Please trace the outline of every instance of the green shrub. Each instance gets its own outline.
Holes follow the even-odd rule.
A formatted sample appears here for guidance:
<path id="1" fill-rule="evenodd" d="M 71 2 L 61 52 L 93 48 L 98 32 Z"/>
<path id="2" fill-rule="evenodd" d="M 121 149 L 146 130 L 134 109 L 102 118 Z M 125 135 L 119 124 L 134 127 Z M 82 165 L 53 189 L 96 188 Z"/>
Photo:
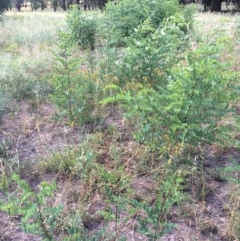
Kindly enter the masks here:
<path id="1" fill-rule="evenodd" d="M 112 41 L 117 42 L 125 42 L 125 37 L 131 36 L 134 32 L 134 30 L 147 20 L 149 20 L 153 28 L 156 29 L 158 28 L 163 19 L 167 18 L 175 14 L 179 10 L 179 6 L 178 1 L 172 0 L 153 1 L 141 0 L 125 0 L 117 2 L 116 6 L 113 2 L 109 2 L 106 6 L 106 17 L 108 24 L 109 33 L 112 37 Z"/>
<path id="2" fill-rule="evenodd" d="M 174 224 L 167 221 L 167 216 L 171 210 L 174 205 L 179 204 L 182 200 L 186 199 L 186 195 L 183 195 L 181 188 L 181 184 L 183 181 L 183 179 L 179 173 L 175 172 L 171 169 L 170 165 L 166 165 L 164 169 L 164 174 L 162 174 L 160 182 L 158 184 L 158 189 L 156 195 L 155 201 L 153 205 L 149 205 L 148 203 L 144 202 L 138 202 L 137 200 L 133 200 L 132 203 L 134 207 L 139 208 L 144 212 L 143 216 L 139 215 L 137 219 L 139 223 L 137 230 L 142 233 L 146 235 L 150 240 L 155 241 L 159 238 L 168 233 L 174 228 Z"/>
<path id="3" fill-rule="evenodd" d="M 69 46 L 69 37 L 68 33 L 60 32 L 60 37 L 56 51 L 54 52 L 56 63 L 55 67 L 56 73 L 51 80 L 52 86 L 55 90 L 50 97 L 54 104 L 56 104 L 60 111 L 62 115 L 67 115 L 70 125 L 77 123 L 82 123 L 91 121 L 94 117 L 93 113 L 98 102 L 98 98 L 99 86 L 96 82 L 96 76 L 91 71 L 85 70 L 80 70 L 80 66 L 81 60 L 78 56 L 74 56 L 75 46 Z"/>
<path id="4" fill-rule="evenodd" d="M 178 155 L 182 145 L 198 146 L 201 143 L 210 143 L 214 141 L 224 143 L 229 140 L 228 136 L 229 132 L 229 126 L 226 121 L 227 115 L 231 114 L 231 121 L 236 122 L 233 112 L 230 107 L 232 101 L 236 99 L 238 89 L 234 73 L 230 69 L 229 65 L 221 61 L 221 57 L 229 43 L 224 43 L 224 40 L 216 40 L 212 45 L 201 43 L 197 49 L 187 51 L 185 60 L 179 62 L 179 64 L 172 66 L 165 72 L 165 81 L 158 81 L 154 86 L 146 84 L 139 88 L 140 91 L 130 91 L 126 94 L 119 89 L 114 98 L 105 99 L 105 103 L 113 101 L 119 101 L 125 104 L 126 110 L 126 116 L 130 116 L 137 115 L 143 125 L 136 135 L 137 139 L 163 154 L 168 156 Z M 171 51 L 170 56 L 175 53 Z M 234 128 L 233 124 L 230 128 Z"/>
<path id="5" fill-rule="evenodd" d="M 40 189 L 36 195 L 28 184 L 24 181 L 20 179 L 18 175 L 13 175 L 12 179 L 17 185 L 16 190 L 10 194 L 7 195 L 6 202 L 4 199 L 0 199 L 0 210 L 6 212 L 12 215 L 21 215 L 21 226 L 25 232 L 29 233 L 36 234 L 43 236 L 47 240 L 53 240 L 54 233 L 56 226 L 56 219 L 61 212 L 63 207 L 60 205 L 52 207 L 47 203 L 48 198 L 53 196 L 56 188 L 56 184 L 54 183 L 42 182 L 40 185 Z"/>
<path id="6" fill-rule="evenodd" d="M 137 21 L 128 33 L 123 33 L 128 27 L 123 29 L 119 26 L 115 26 L 113 20 L 108 20 L 109 24 L 112 28 L 109 33 L 111 39 L 110 38 L 109 46 L 113 46 L 113 43 L 125 42 L 126 48 L 120 51 L 113 48 L 110 50 L 115 53 L 115 59 L 110 66 L 108 74 L 116 77 L 119 82 L 115 82 L 114 84 L 118 84 L 126 89 L 129 88 L 137 88 L 141 85 L 155 88 L 160 83 L 166 82 L 166 74 L 172 66 L 179 62 L 183 55 L 182 54 L 189 46 L 189 40 L 192 32 L 193 18 L 193 11 L 190 9 L 182 9 L 177 6 L 178 11 L 173 7 L 172 12 L 162 8 L 161 11 L 167 11 L 165 15 L 161 19 L 159 16 L 159 22 L 153 21 L 154 16 L 159 12 L 152 10 L 151 8 L 152 14 L 146 15 L 141 21 L 137 19 L 140 15 L 134 16 L 135 8 L 132 15 L 129 16 Z M 137 4 L 132 1 L 121 1 L 119 4 L 115 5 L 110 4 L 106 11 L 110 16 L 115 17 L 114 11 L 120 11 L 120 5 L 130 3 Z M 149 4 L 143 4 L 143 7 L 136 5 L 142 9 L 145 5 L 147 9 Z M 115 19 L 116 23 L 121 24 L 121 22 Z M 130 20 L 125 24 L 131 24 Z M 127 11 L 129 9 L 124 5 Z"/>
<path id="7" fill-rule="evenodd" d="M 120 71 L 117 72 L 121 87 L 128 83 L 128 88 L 133 81 L 133 86 L 140 85 L 156 88 L 156 86 L 166 84 L 166 74 L 172 66 L 178 62 L 182 58 L 180 54 L 185 51 L 188 44 L 188 41 L 183 32 L 176 26 L 172 24 L 168 24 L 166 19 L 165 26 L 156 30 L 151 26 L 149 21 L 145 21 L 140 27 L 135 30 L 128 42 L 128 47 L 123 55 L 120 67 Z"/>
<path id="8" fill-rule="evenodd" d="M 91 151 L 85 154 L 85 150 L 81 146 L 72 150 L 66 149 L 65 151 L 61 152 L 56 152 L 51 155 L 47 161 L 42 161 L 40 164 L 40 169 L 44 169 L 47 172 L 53 172 L 61 174 L 67 174 L 74 177 L 85 178 L 89 173 L 91 169 L 97 168 L 95 164 L 95 154 Z"/>
<path id="9" fill-rule="evenodd" d="M 77 43 L 82 49 L 87 49 L 94 50 L 95 46 L 95 40 L 97 27 L 96 20 L 93 16 L 83 16 L 81 11 L 76 7 L 74 7 L 67 13 L 67 17 L 66 21 L 68 26 L 68 28 L 70 31 L 70 38 L 73 43 Z"/>

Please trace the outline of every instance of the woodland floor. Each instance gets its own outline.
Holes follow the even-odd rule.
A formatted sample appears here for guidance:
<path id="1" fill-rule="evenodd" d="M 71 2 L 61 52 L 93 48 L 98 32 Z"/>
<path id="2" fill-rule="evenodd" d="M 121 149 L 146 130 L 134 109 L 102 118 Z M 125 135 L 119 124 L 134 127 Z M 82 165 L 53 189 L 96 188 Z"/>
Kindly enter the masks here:
<path id="1" fill-rule="evenodd" d="M 184 241 L 197 240 L 201 241 L 214 240 L 229 240 L 228 235 L 230 225 L 229 221 L 230 211 L 228 200 L 232 190 L 230 185 L 216 175 L 218 167 L 225 167 L 231 164 L 229 160 L 233 158 L 240 163 L 240 151 L 236 149 L 232 148 L 219 149 L 214 146 L 209 146 L 204 149 L 203 156 L 203 166 L 205 174 L 205 190 L 204 197 L 198 193 L 200 189 L 198 178 L 190 177 L 185 192 L 191 195 L 195 201 L 186 202 L 181 208 L 177 207 L 173 208 L 168 216 L 168 220 L 176 224 L 176 228 L 172 232 L 160 239 L 170 241 Z M 33 166 L 37 162 L 39 158 L 47 158 L 51 152 L 62 150 L 67 147 L 79 144 L 85 139 L 84 134 L 90 132 L 91 128 L 85 126 L 85 130 L 81 129 L 71 128 L 54 120 L 55 112 L 55 107 L 51 104 L 40 105 L 38 109 L 33 111 L 30 105 L 25 103 L 20 103 L 18 110 L 14 113 L 8 113 L 4 114 L 0 127 L 0 144 L 6 146 L 8 158 L 12 161 L 16 156 L 23 163 L 27 163 L 26 168 Z M 18 225 L 19 221 L 19 217 L 10 217 L 4 213 L 0 213 L 0 241 L 11 241 L 15 240 L 24 241 L 37 241 L 42 239 L 39 237 L 24 233 Z M 134 220 L 130 220 L 123 227 L 121 231 L 126 234 L 128 241 L 149 240 L 143 235 L 141 235 L 134 231 Z M 147 195 L 150 191 L 149 182 L 147 177 L 139 177 L 134 179 L 131 185 L 140 195 Z M 30 170 L 26 170 L 23 175 L 24 179 L 28 181 L 33 188 L 38 185 L 40 181 L 56 179 L 56 177 L 48 174 L 43 176 L 35 175 Z M 119 131 L 126 132 L 126 128 L 120 112 L 118 114 L 106 116 L 105 127 L 109 124 L 116 126 Z M 95 196 L 89 208 L 89 212 L 93 213 L 102 208 L 104 205 L 101 197 Z M 94 231 L 103 225 L 100 220 L 93 220 L 88 222 L 88 227 L 90 231 Z M 69 184 L 64 178 L 60 178 L 57 183 L 62 186 L 61 190 L 65 191 Z M 126 138 L 123 142 L 128 149 L 134 148 L 134 143 Z M 79 188 L 78 183 L 71 183 L 71 188 Z M 102 160 L 103 165 L 108 165 L 107 156 L 106 160 Z"/>

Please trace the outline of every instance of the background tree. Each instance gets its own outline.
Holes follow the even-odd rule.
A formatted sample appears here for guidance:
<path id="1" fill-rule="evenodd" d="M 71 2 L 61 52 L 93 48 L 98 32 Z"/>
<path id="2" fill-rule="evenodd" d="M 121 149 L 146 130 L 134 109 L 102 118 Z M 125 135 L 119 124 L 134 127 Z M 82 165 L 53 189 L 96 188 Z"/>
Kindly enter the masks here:
<path id="1" fill-rule="evenodd" d="M 51 0 L 51 6 L 54 10 L 54 12 L 56 12 L 57 8 L 59 5 L 59 1 L 57 0 Z"/>
<path id="2" fill-rule="evenodd" d="M 9 0 L 1 0 L 0 3 L 0 13 L 1 15 L 4 11 L 8 10 L 8 7 L 9 9 L 11 5 L 11 1 Z"/>
<path id="3" fill-rule="evenodd" d="M 17 9 L 19 12 L 21 9 L 21 7 L 24 1 L 25 0 L 13 0 L 12 3 Z"/>
<path id="4" fill-rule="evenodd" d="M 222 0 L 212 0 L 211 7 L 211 11 L 218 12 L 222 11 L 221 10 L 221 8 Z"/>
<path id="5" fill-rule="evenodd" d="M 108 1 L 106 0 L 97 0 L 97 4 L 99 9 L 103 10 L 105 7 Z"/>
<path id="6" fill-rule="evenodd" d="M 221 7 L 223 0 L 202 0 L 202 4 L 204 5 L 204 11 L 208 11 L 209 10 L 213 12 L 218 12 L 222 11 Z M 229 3 L 233 3 L 235 5 L 234 10 L 239 10 L 240 8 L 240 0 L 230 0 L 226 1 L 228 6 Z"/>
<path id="7" fill-rule="evenodd" d="M 34 10 L 38 10 L 36 9 L 40 6 L 38 6 L 39 2 L 38 4 L 37 0 L 31 0 L 31 6 L 32 12 Z"/>
<path id="8" fill-rule="evenodd" d="M 65 12 L 66 10 L 66 0 L 62 0 L 62 8 Z"/>
<path id="9" fill-rule="evenodd" d="M 45 1 L 43 0 L 39 0 L 41 8 L 41 10 L 44 10 L 46 7 L 47 6 Z"/>

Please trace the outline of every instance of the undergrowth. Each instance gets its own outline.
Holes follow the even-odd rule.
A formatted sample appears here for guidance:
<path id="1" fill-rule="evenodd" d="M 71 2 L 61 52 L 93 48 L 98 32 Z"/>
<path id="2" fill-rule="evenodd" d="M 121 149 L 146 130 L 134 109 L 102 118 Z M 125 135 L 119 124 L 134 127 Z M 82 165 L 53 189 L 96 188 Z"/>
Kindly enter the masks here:
<path id="1" fill-rule="evenodd" d="M 0 42 L 0 76 L 0 115 L 5 119 L 5 114 L 15 108 L 17 102 L 26 101 L 39 105 L 48 101 L 54 104 L 58 111 L 53 122 L 76 129 L 91 126 L 91 133 L 84 133 L 83 141 L 59 151 L 49 152 L 46 158 L 40 157 L 31 167 L 33 171 L 26 178 L 18 165 L 20 161 L 16 156 L 8 156 L 8 145 L 0 144 L 0 170 L 1 210 L 12 216 L 20 216 L 20 227 L 26 232 L 37 234 L 46 240 L 130 240 L 130 233 L 144 240 L 158 240 L 175 230 L 176 216 L 180 218 L 184 210 L 189 210 L 185 214 L 196 227 L 198 237 L 205 232 L 215 235 L 218 229 L 217 225 L 208 222 L 197 214 L 198 203 L 204 204 L 211 192 L 207 182 L 218 176 L 218 180 L 234 181 L 231 187 L 236 191 L 228 199 L 230 214 L 228 218 L 229 227 L 226 234 L 230 239 L 239 237 L 238 201 L 239 197 L 238 162 L 233 162 L 234 167 L 218 171 L 211 176 L 204 165 L 205 149 L 214 144 L 218 149 L 227 146 L 238 148 L 239 117 L 236 112 L 239 98 L 239 69 L 234 62 L 238 44 L 236 35 L 228 36 L 221 31 L 216 31 L 207 37 L 194 28 L 194 12 L 192 8 L 183 8 L 174 1 L 153 2 L 123 0 L 117 4 L 108 3 L 102 16 L 97 19 L 83 14 L 74 8 L 67 13 L 66 26 L 59 31 L 55 28 L 59 19 L 37 19 L 43 24 L 51 23 L 48 30 L 41 25 L 33 38 L 30 32 L 20 31 L 16 33 L 4 32 L 3 42 Z M 32 26 L 34 19 L 16 16 L 4 18 L 0 24 L 3 29 L 13 23 L 20 24 L 24 28 L 26 21 L 30 21 Z M 43 180 L 50 175 L 52 182 Z M 38 178 L 34 185 L 30 180 Z"/>

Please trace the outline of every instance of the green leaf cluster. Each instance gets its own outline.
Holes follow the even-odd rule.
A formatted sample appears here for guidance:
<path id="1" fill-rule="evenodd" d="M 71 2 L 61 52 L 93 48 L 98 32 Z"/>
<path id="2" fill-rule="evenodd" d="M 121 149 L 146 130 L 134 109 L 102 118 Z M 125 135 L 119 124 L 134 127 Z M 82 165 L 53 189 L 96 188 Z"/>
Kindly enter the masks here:
<path id="1" fill-rule="evenodd" d="M 49 197 L 53 197 L 56 189 L 56 183 L 41 182 L 39 186 L 39 190 L 36 194 L 31 188 L 24 180 L 20 179 L 18 175 L 14 174 L 12 177 L 13 182 L 17 185 L 16 189 L 13 193 L 7 194 L 6 200 L 4 199 L 0 199 L 1 206 L 0 210 L 12 215 L 20 215 L 21 219 L 21 226 L 25 232 L 29 233 L 36 234 L 43 236 L 47 240 L 53 240 L 57 217 L 59 216 L 63 209 L 62 205 L 52 206 L 47 204 Z"/>
<path id="2" fill-rule="evenodd" d="M 159 148 L 164 144 L 164 137 L 168 136 L 168 141 L 172 142 L 173 145 L 177 143 L 185 143 L 196 146 L 200 143 L 209 143 L 213 141 L 219 141 L 223 142 L 227 138 L 222 139 L 226 132 L 226 128 L 224 124 L 220 124 L 223 119 L 232 109 L 228 107 L 236 95 L 237 86 L 235 84 L 235 77 L 224 63 L 221 63 L 219 59 L 219 48 L 215 46 L 200 46 L 197 50 L 188 53 L 184 62 L 181 62 L 170 70 L 166 84 L 160 83 L 156 85 L 156 89 L 144 89 L 140 91 L 135 95 L 132 95 L 132 99 L 128 103 L 131 110 L 135 110 L 142 120 L 142 128 L 137 136 L 139 140 Z"/>
<path id="3" fill-rule="evenodd" d="M 83 123 L 91 120 L 91 114 L 94 109 L 95 102 L 93 97 L 96 97 L 96 90 L 97 86 L 95 85 L 94 80 L 89 74 L 88 70 L 84 71 L 80 71 L 81 58 L 74 56 L 75 47 L 69 44 L 70 37 L 68 33 L 61 32 L 59 35 L 59 41 L 57 45 L 57 48 L 54 53 L 56 63 L 55 67 L 56 73 L 51 80 L 51 84 L 54 89 L 54 91 L 50 98 L 56 104 L 60 111 L 63 116 L 65 115 L 68 116 L 70 126 L 76 123 Z"/>
<path id="4" fill-rule="evenodd" d="M 111 41 L 117 43 L 126 43 L 126 38 L 130 37 L 134 34 L 135 30 L 139 28 L 143 28 L 147 37 L 147 33 L 151 33 L 154 29 L 155 31 L 160 26 L 164 19 L 166 19 L 177 14 L 176 18 L 178 22 L 186 22 L 184 18 L 186 15 L 178 14 L 180 8 L 178 1 L 172 0 L 151 1 L 143 0 L 122 0 L 115 5 L 113 2 L 109 2 L 106 6 L 106 20 L 108 24 L 107 28 L 108 28 L 107 32 L 111 33 Z M 142 24 L 146 26 L 147 21 L 150 28 L 142 27 Z M 173 23 L 176 20 L 172 19 Z"/>
<path id="5" fill-rule="evenodd" d="M 167 221 L 167 215 L 170 211 L 173 205 L 180 202 L 184 199 L 184 195 L 181 191 L 181 184 L 183 180 L 181 176 L 176 172 L 167 167 L 165 173 L 160 181 L 159 186 L 155 200 L 155 203 L 151 206 L 147 203 L 143 202 L 139 202 L 133 199 L 132 204 L 136 209 L 140 208 L 144 213 L 144 215 L 139 215 L 138 220 L 139 224 L 138 231 L 146 235 L 149 239 L 154 241 L 161 237 L 165 234 L 170 232 L 175 225 Z"/>
<path id="6" fill-rule="evenodd" d="M 70 39 L 73 43 L 77 43 L 82 49 L 87 49 L 94 50 L 95 46 L 95 41 L 97 28 L 97 24 L 96 19 L 92 16 L 83 16 L 82 11 L 79 10 L 76 6 L 72 6 L 71 10 L 67 12 L 66 23 L 67 21 L 68 28 L 70 31 Z"/>
<path id="7" fill-rule="evenodd" d="M 134 33 L 128 43 L 128 47 L 123 55 L 120 69 L 117 73 L 120 81 L 120 85 L 123 86 L 130 82 L 140 84 L 145 87 L 152 87 L 156 90 L 156 86 L 166 84 L 167 82 L 167 76 L 170 68 L 180 61 L 182 57 L 181 53 L 185 51 L 188 46 L 188 41 L 184 33 L 179 28 L 179 27 L 169 22 L 167 18 L 163 27 L 159 28 L 151 33 L 147 33 L 148 37 L 145 39 L 145 32 L 152 28 L 151 27 L 149 21 L 144 22 Z"/>

